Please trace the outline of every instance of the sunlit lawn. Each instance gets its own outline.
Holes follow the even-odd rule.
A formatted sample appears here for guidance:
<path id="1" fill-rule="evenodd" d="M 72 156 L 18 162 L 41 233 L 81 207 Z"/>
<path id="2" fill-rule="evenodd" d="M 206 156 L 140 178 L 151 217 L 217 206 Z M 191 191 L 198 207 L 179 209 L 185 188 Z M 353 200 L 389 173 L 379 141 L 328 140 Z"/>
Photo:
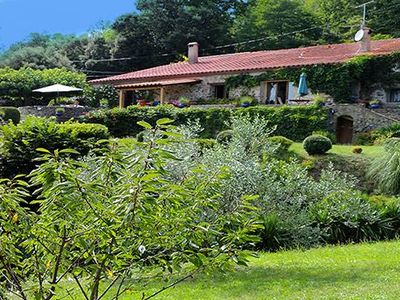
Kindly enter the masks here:
<path id="1" fill-rule="evenodd" d="M 363 146 L 343 145 L 333 145 L 333 148 L 327 154 L 348 155 L 366 157 L 375 157 L 379 155 L 383 151 L 383 147 L 381 146 Z M 307 157 L 308 155 L 303 148 L 302 143 L 295 143 L 291 146 L 290 150 L 294 152 L 303 157 Z M 355 154 L 351 151 L 357 147 L 362 148 L 362 154 Z"/>
<path id="2" fill-rule="evenodd" d="M 265 254 L 260 254 L 259 258 L 251 259 L 250 267 L 241 267 L 235 272 L 226 274 L 200 275 L 164 292 L 154 299 L 205 300 L 223 299 L 230 300 L 291 299 L 400 299 L 400 242 L 387 242 L 322 248 L 305 251 L 293 251 Z M 139 288 L 124 295 L 120 300 L 141 299 Z M 148 295 L 162 287 L 162 283 L 151 285 L 141 289 Z M 76 294 L 75 299 L 84 299 L 79 296 L 71 281 L 68 286 L 71 290 L 71 294 Z"/>

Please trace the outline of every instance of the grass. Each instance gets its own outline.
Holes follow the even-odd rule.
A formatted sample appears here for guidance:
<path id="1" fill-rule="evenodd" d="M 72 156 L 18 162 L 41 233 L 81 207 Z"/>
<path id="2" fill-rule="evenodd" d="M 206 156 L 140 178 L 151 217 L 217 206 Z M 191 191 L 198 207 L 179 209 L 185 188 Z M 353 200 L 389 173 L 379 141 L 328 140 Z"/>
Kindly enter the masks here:
<path id="1" fill-rule="evenodd" d="M 350 156 L 360 157 L 366 157 L 370 158 L 375 157 L 384 151 L 382 146 L 364 146 L 342 145 L 333 145 L 333 147 L 328 153 L 328 155 L 331 154 Z M 303 148 L 303 147 L 302 143 L 295 143 L 291 146 L 290 150 L 294 152 L 302 157 L 306 158 L 310 158 L 310 157 Z M 363 149 L 363 150 L 362 154 L 356 154 L 352 153 L 352 150 L 357 147 L 359 147 Z"/>
<path id="2" fill-rule="evenodd" d="M 199 275 L 164 292 L 153 299 L 174 300 L 213 300 L 222 299 L 227 300 L 310 299 L 361 299 L 400 299 L 400 241 L 340 246 L 331 246 L 304 251 L 298 250 L 273 253 L 261 253 L 258 258 L 252 258 L 248 267 L 239 267 L 235 272 Z M 121 300 L 142 299 L 143 290 L 147 296 L 168 284 L 155 283 L 141 288 L 131 289 L 119 299 Z M 71 294 L 75 295 L 73 299 L 83 299 L 73 282 L 69 281 L 65 283 L 64 288 L 69 289 Z M 72 299 L 65 294 L 56 299 Z M 103 299 L 111 300 L 112 293 Z"/>
<path id="3" fill-rule="evenodd" d="M 196 299 L 210 300 L 217 299 L 235 300 L 266 299 L 400 299 L 400 242 L 382 242 L 384 243 L 352 245 L 337 247 L 329 247 L 304 251 L 290 251 L 271 254 L 261 254 L 260 258 L 252 259 L 249 268 L 240 268 L 237 272 L 226 274 L 204 275 L 181 284 L 161 294 L 158 299 L 170 300 L 175 299 L 187 300 Z M 133 299 L 140 299 L 139 294 L 133 293 L 125 296 L 124 300 Z M 155 291 L 155 287 L 150 287 L 148 291 Z"/>
<path id="4" fill-rule="evenodd" d="M 332 149 L 325 155 L 321 155 L 311 156 L 306 153 L 301 143 L 294 143 L 289 150 L 300 158 L 310 170 L 310 173 L 316 178 L 318 178 L 321 172 L 331 164 L 335 169 L 353 176 L 357 179 L 357 187 L 364 192 L 369 193 L 373 192 L 375 188 L 375 182 L 368 178 L 367 174 L 370 163 L 373 159 L 383 153 L 384 149 L 382 146 L 363 146 L 341 145 L 334 145 Z M 356 154 L 351 151 L 357 147 L 359 147 L 363 150 L 361 154 Z"/>

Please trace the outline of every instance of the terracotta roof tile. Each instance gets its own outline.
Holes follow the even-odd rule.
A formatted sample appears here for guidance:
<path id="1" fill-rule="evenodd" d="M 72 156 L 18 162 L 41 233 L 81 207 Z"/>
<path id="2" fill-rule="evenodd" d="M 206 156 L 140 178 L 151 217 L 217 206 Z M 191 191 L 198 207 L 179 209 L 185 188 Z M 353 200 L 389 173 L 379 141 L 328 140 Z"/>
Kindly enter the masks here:
<path id="1" fill-rule="evenodd" d="M 117 85 L 116 88 L 131 88 L 150 87 L 157 87 L 174 85 L 183 84 L 196 83 L 201 81 L 201 79 L 197 78 L 185 78 L 181 79 L 176 79 L 162 80 L 150 81 L 135 83 Z"/>
<path id="2" fill-rule="evenodd" d="M 367 53 L 361 53 L 361 47 L 360 43 L 354 43 L 327 45 L 299 48 L 276 50 L 252 52 L 247 52 L 201 57 L 199 58 L 199 62 L 195 64 L 190 64 L 187 62 L 175 63 L 151 68 L 115 76 L 91 81 L 92 84 L 101 83 L 114 83 L 121 82 L 163 79 L 174 77 L 187 77 L 240 72 L 259 71 L 287 67 L 292 67 L 317 64 L 332 64 L 344 62 L 353 57 L 361 54 L 380 55 L 386 55 L 400 50 L 400 39 L 371 41 L 371 51 Z"/>

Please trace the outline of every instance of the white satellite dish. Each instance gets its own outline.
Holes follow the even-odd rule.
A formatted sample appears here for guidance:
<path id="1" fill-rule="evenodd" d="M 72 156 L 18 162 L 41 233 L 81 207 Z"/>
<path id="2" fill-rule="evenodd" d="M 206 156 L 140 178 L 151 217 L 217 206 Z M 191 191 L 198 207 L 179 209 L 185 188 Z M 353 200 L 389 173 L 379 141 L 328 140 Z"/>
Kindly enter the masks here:
<path id="1" fill-rule="evenodd" d="M 355 41 L 357 42 L 361 41 L 364 37 L 365 33 L 363 29 L 361 29 L 356 33 L 355 37 Z"/>

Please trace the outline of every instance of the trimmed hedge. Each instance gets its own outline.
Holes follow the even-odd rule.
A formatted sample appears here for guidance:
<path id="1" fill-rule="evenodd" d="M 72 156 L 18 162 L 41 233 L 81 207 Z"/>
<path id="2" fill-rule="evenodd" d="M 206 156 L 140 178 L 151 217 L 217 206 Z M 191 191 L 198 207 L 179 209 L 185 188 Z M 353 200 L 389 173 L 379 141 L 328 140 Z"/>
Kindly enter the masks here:
<path id="1" fill-rule="evenodd" d="M 328 129 L 328 111 L 324 108 L 313 106 L 284 106 L 280 107 L 258 106 L 246 108 L 228 109 L 230 108 L 212 108 L 208 109 L 196 108 L 177 108 L 167 105 L 156 107 L 146 107 L 132 106 L 125 109 L 99 110 L 88 113 L 84 118 L 84 122 L 102 124 L 108 127 L 111 134 L 116 137 L 135 136 L 143 129 L 136 123 L 143 120 L 155 126 L 157 119 L 166 118 L 175 119 L 175 125 L 180 125 L 198 119 L 204 129 L 200 136 L 203 138 L 215 138 L 219 132 L 229 129 L 229 121 L 231 116 L 247 114 L 254 117 L 258 115 L 269 120 L 272 126 L 276 126 L 275 135 L 281 135 L 293 140 L 299 141 L 304 139 L 315 131 Z"/>
<path id="2" fill-rule="evenodd" d="M 4 125 L 0 127 L 0 177 L 6 177 L 11 178 L 19 174 L 27 174 L 31 172 L 38 163 L 35 159 L 42 155 L 35 149 L 44 148 L 51 151 L 58 149 L 75 149 L 83 156 L 96 147 L 96 142 L 100 140 L 106 139 L 110 136 L 106 127 L 98 124 L 86 124 L 70 123 L 58 124 L 52 119 L 33 117 L 29 117 L 18 125 L 10 124 Z"/>
<path id="3" fill-rule="evenodd" d="M 331 149 L 332 149 L 332 144 L 331 140 L 327 137 L 320 135 L 313 135 L 306 138 L 303 143 L 303 146 L 306 151 L 309 155 L 320 155 L 324 154 Z"/>
<path id="4" fill-rule="evenodd" d="M 14 124 L 18 124 L 20 122 L 21 116 L 19 110 L 15 107 L 0 107 L 0 120 L 7 122 L 11 120 Z"/>

